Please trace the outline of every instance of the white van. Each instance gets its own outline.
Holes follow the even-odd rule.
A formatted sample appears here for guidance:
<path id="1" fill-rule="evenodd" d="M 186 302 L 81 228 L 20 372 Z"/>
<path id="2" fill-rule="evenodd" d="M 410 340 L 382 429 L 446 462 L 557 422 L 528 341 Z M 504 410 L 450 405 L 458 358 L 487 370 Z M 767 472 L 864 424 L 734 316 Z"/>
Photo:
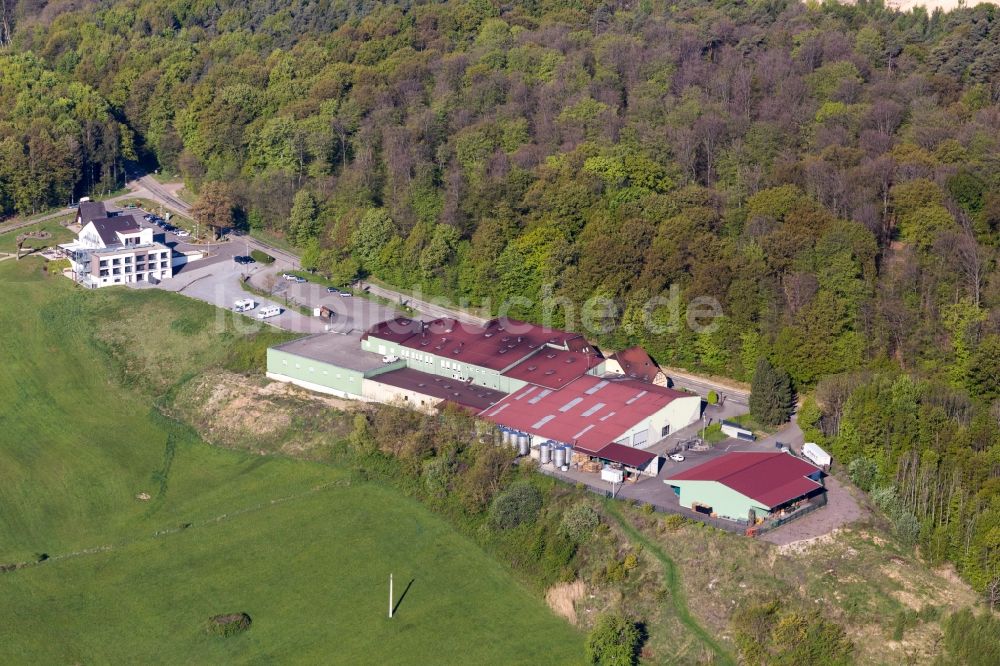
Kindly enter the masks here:
<path id="1" fill-rule="evenodd" d="M 257 314 L 257 318 L 261 319 L 265 319 L 271 317 L 281 314 L 282 310 L 277 306 L 268 306 L 261 309 Z"/>
<path id="2" fill-rule="evenodd" d="M 258 304 L 252 299 L 243 299 L 237 300 L 234 304 L 233 310 L 238 313 L 242 312 L 246 312 L 254 309 Z"/>

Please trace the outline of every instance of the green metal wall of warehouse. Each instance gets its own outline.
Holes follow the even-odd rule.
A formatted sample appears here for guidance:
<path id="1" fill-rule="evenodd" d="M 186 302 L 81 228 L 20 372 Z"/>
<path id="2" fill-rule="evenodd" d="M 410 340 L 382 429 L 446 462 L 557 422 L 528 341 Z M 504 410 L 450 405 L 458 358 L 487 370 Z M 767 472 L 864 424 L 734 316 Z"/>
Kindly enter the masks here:
<path id="1" fill-rule="evenodd" d="M 679 499 L 681 506 L 693 509 L 693 504 L 712 507 L 714 513 L 721 517 L 737 520 L 747 520 L 749 512 L 752 508 L 758 517 L 765 517 L 769 515 L 770 509 L 758 502 L 716 481 L 692 480 L 674 480 L 666 479 L 666 483 L 680 490 Z"/>
<path id="2" fill-rule="evenodd" d="M 270 347 L 267 351 L 267 373 L 281 375 L 298 381 L 305 382 L 327 389 L 332 392 L 350 396 L 360 396 L 362 392 L 362 381 L 364 373 L 300 356 Z"/>

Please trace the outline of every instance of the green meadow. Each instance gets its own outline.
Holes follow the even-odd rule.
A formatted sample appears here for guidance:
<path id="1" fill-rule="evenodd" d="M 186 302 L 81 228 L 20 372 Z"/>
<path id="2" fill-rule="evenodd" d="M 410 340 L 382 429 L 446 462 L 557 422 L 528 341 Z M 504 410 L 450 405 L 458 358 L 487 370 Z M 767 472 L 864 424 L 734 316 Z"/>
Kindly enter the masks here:
<path id="1" fill-rule="evenodd" d="M 245 348 L 237 359 L 251 359 L 267 341 L 216 330 L 220 314 L 212 307 L 171 294 L 114 289 L 84 293 L 62 278 L 44 275 L 39 259 L 0 262 L 0 565 L 23 566 L 0 574 L 0 662 L 5 663 L 486 663 L 580 663 L 583 635 L 555 616 L 500 565 L 423 506 L 390 488 L 354 481 L 346 472 L 326 465 L 219 449 L 203 443 L 192 430 L 161 415 L 154 404 L 168 399 L 173 385 Z M 254 621 L 248 632 L 228 639 L 208 635 L 203 628 L 210 615 L 246 611 Z M 142 363 L 128 368 L 110 350 L 133 339 Z M 388 620 L 388 573 L 396 575 L 397 617 Z"/>

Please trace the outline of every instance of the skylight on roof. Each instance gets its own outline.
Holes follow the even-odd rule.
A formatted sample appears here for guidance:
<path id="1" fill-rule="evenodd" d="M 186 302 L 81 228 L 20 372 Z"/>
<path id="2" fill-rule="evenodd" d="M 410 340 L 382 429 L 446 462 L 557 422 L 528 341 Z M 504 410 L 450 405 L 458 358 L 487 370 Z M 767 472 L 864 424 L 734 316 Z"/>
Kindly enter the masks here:
<path id="1" fill-rule="evenodd" d="M 546 397 L 548 395 L 552 393 L 552 391 L 548 389 L 545 389 L 535 396 L 529 400 L 529 404 L 536 404 Z"/>
<path id="2" fill-rule="evenodd" d="M 605 421 L 610 418 L 614 416 L 617 412 L 613 411 L 605 415 L 605 416 L 601 417 L 600 421 Z"/>
<path id="3" fill-rule="evenodd" d="M 580 431 L 571 437 L 575 440 L 581 437 L 594 427 L 594 424 L 588 425 Z"/>
<path id="4" fill-rule="evenodd" d="M 535 386 L 530 386 L 520 394 L 513 399 L 520 400 L 534 392 L 538 388 Z"/>
<path id="5" fill-rule="evenodd" d="M 627 401 L 626 400 L 626 405 L 631 405 L 649 392 L 645 390 L 642 390 L 634 396 Z"/>
<path id="6" fill-rule="evenodd" d="M 605 403 L 598 402 L 581 414 L 583 417 L 587 417 L 591 416 L 604 407 Z"/>
<path id="7" fill-rule="evenodd" d="M 595 385 L 589 389 L 584 392 L 589 395 L 594 394 L 603 388 L 610 382 L 602 380 Z"/>
<path id="8" fill-rule="evenodd" d="M 567 412 L 584 400 L 580 397 L 576 397 L 571 400 L 558 409 L 561 412 Z"/>
<path id="9" fill-rule="evenodd" d="M 509 403 L 503 403 L 489 414 L 489 416 L 494 417 L 496 416 L 505 409 L 509 406 Z"/>
<path id="10" fill-rule="evenodd" d="M 542 427 L 550 421 L 555 418 L 555 415 L 547 415 L 535 423 L 531 426 L 534 430 Z"/>

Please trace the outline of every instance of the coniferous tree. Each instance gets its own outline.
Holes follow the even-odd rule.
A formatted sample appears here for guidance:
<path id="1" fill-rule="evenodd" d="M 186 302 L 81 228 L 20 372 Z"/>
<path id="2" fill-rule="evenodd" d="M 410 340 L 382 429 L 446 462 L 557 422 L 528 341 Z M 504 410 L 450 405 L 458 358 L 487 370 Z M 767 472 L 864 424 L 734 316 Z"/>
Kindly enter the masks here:
<path id="1" fill-rule="evenodd" d="M 790 377 L 785 371 L 779 368 L 775 368 L 767 358 L 762 358 L 758 360 L 751 386 L 751 394 L 749 403 L 751 415 L 765 426 L 777 425 L 788 421 L 793 411 L 794 403 L 794 394 Z"/>

